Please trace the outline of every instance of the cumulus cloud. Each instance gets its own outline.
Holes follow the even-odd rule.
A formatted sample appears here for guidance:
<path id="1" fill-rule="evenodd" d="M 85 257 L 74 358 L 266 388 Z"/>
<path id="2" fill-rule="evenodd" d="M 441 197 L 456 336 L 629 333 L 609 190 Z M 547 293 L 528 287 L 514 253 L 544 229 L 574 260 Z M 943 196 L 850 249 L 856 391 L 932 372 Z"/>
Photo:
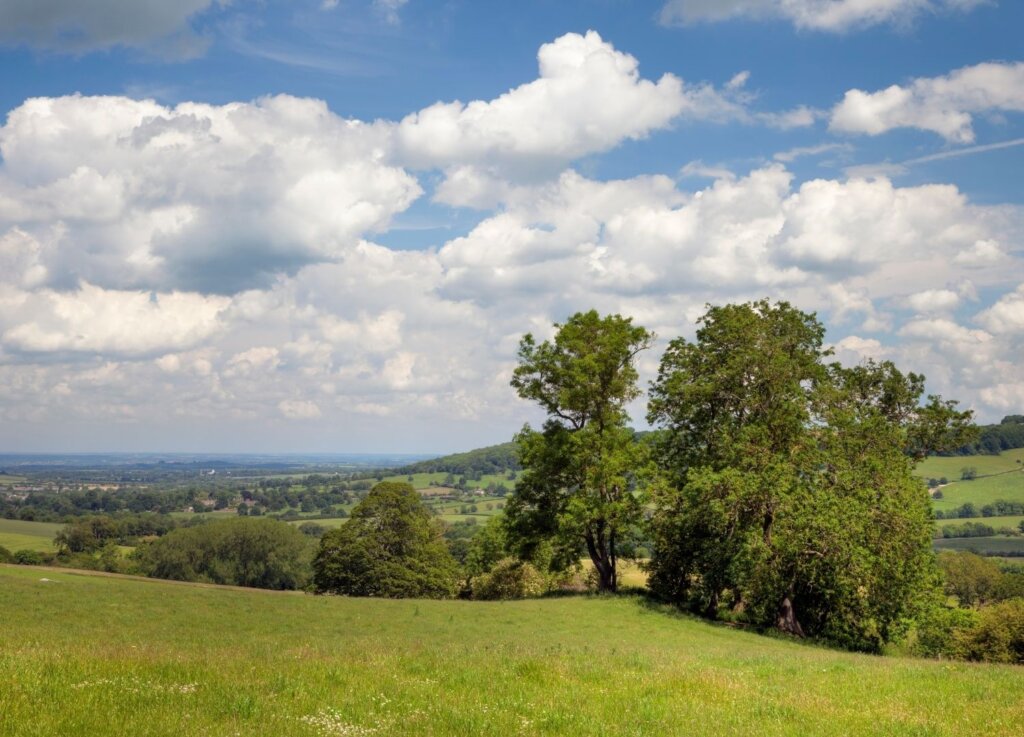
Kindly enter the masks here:
<path id="1" fill-rule="evenodd" d="M 385 228 L 393 215 L 405 209 L 422 191 L 414 177 L 384 161 L 388 126 L 341 119 L 322 102 L 282 96 L 220 106 L 185 103 L 172 108 L 124 97 L 74 97 L 30 99 L 11 112 L 0 134 L 0 239 L 30 241 L 37 269 L 31 277 L 56 285 L 73 285 L 79 278 L 109 289 L 180 289 L 232 292 L 269 283 L 280 273 L 292 273 L 306 263 L 335 259 L 365 235 Z"/>
<path id="2" fill-rule="evenodd" d="M 842 101 L 831 111 L 830 128 L 836 132 L 875 135 L 897 128 L 914 128 L 935 132 L 951 142 L 969 143 L 974 141 L 973 114 L 1024 111 L 1024 62 L 1010 63 L 985 63 L 959 69 L 945 76 L 915 79 L 905 85 L 893 85 L 883 90 L 872 92 L 855 89 L 847 91 Z"/>
<path id="3" fill-rule="evenodd" d="M 227 299 L 184 293 L 157 294 L 153 293 L 107 290 L 84 283 L 78 290 L 68 293 L 45 290 L 17 296 L 8 302 L 9 308 L 0 323 L 7 325 L 0 340 L 5 349 L 29 353 L 79 352 L 127 356 L 135 356 L 188 348 L 212 336 L 220 327 L 220 313 L 227 305 Z"/>
<path id="4" fill-rule="evenodd" d="M 54 51 L 81 52 L 120 46 L 156 50 L 168 56 L 191 58 L 205 49 L 206 41 L 190 26 L 190 21 L 216 4 L 223 4 L 223 0 L 177 0 L 171 3 L 164 0 L 0 0 L 0 43 L 23 44 Z"/>
<path id="5" fill-rule="evenodd" d="M 317 404 L 311 401 L 305 400 L 282 400 L 278 405 L 278 409 L 284 417 L 294 420 L 301 420 L 314 419 L 321 416 L 321 412 Z"/>
<path id="6" fill-rule="evenodd" d="M 582 35 L 571 32 L 539 48 L 539 78 L 487 101 L 437 103 L 403 119 L 396 130 L 398 157 L 419 168 L 452 168 L 452 180 L 463 180 L 471 191 L 478 191 L 481 174 L 463 168 L 471 165 L 486 172 L 499 164 L 506 175 L 537 170 L 552 171 L 583 155 L 609 150 L 625 140 L 642 138 L 680 118 L 723 121 L 745 116 L 744 108 L 728 90 L 720 91 L 707 84 L 688 85 L 673 74 L 664 74 L 657 82 L 641 78 L 637 59 L 614 48 L 594 30 Z"/>
<path id="7" fill-rule="evenodd" d="M 1020 335 L 1024 338 L 1024 285 L 1021 285 L 1015 292 L 1005 295 L 989 308 L 980 313 L 977 317 L 978 321 L 989 330 L 998 334 L 1006 334 L 1011 333 Z"/>
<path id="8" fill-rule="evenodd" d="M 802 30 L 841 32 L 883 24 L 906 22 L 925 12 L 967 11 L 988 0 L 668 0 L 661 10 L 660 19 L 664 25 L 689 25 L 702 22 L 712 22 L 740 19 L 762 20 L 775 19 L 785 20 Z"/>

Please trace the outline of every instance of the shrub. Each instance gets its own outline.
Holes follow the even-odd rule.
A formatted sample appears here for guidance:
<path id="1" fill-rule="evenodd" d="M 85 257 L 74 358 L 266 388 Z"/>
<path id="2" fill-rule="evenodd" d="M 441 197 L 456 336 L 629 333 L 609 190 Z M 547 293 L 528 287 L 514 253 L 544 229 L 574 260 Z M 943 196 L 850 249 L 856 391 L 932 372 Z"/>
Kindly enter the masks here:
<path id="1" fill-rule="evenodd" d="M 0 545 L 0 563 L 10 563 L 14 561 L 14 555 L 6 548 Z"/>
<path id="2" fill-rule="evenodd" d="M 189 581 L 209 581 L 215 583 L 271 589 L 294 589 L 303 587 L 309 578 L 310 540 L 291 525 L 270 519 L 256 519 L 249 517 L 234 517 L 174 530 L 137 552 L 142 571 L 153 577 Z"/>
<path id="3" fill-rule="evenodd" d="M 960 656 L 969 660 L 1002 663 L 1024 663 L 1024 599 L 1015 599 L 982 608 L 978 613 L 976 625 L 968 629 L 959 630 L 954 633 L 955 646 Z"/>
<path id="4" fill-rule="evenodd" d="M 38 551 L 32 550 L 27 550 L 23 549 L 15 552 L 13 556 L 14 562 L 21 565 L 42 565 L 46 562 L 43 554 Z"/>
<path id="5" fill-rule="evenodd" d="M 963 632 L 974 627 L 977 621 L 977 612 L 970 609 L 956 608 L 935 604 L 919 616 L 916 623 L 916 638 L 911 649 L 914 654 L 926 657 L 961 657 L 958 641 Z"/>
<path id="6" fill-rule="evenodd" d="M 492 600 L 500 600 L 519 599 L 540 596 L 547 589 L 545 577 L 529 563 L 510 558 L 506 558 L 498 562 L 490 572 L 473 578 L 471 584 L 473 599 Z"/>

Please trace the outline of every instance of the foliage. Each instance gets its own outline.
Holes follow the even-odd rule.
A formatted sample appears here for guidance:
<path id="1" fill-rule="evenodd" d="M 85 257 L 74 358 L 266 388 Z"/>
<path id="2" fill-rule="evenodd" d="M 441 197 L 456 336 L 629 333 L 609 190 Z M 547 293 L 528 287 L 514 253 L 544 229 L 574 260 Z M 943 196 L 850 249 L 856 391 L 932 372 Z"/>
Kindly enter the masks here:
<path id="1" fill-rule="evenodd" d="M 614 591 L 617 587 L 618 542 L 639 522 L 641 507 L 633 491 L 636 471 L 645 464 L 645 449 L 628 426 L 627 404 L 639 396 L 635 356 L 650 346 L 654 335 L 619 315 L 600 317 L 596 311 L 575 314 L 556 328 L 555 339 L 538 344 L 530 333 L 523 337 L 519 349 L 519 362 L 511 383 L 521 397 L 538 403 L 548 416 L 540 432 L 526 426 L 516 439 L 523 472 L 507 508 L 509 534 L 521 557 L 529 558 L 540 541 L 553 539 L 559 552 L 555 560 L 563 566 L 577 561 L 579 549 L 584 546 L 599 575 L 600 589 Z"/>
<path id="2" fill-rule="evenodd" d="M 395 473 L 405 475 L 424 473 L 446 472 L 455 475 L 464 475 L 475 480 L 484 475 L 500 474 L 512 471 L 517 471 L 521 468 L 519 462 L 515 444 L 510 442 L 415 463 L 398 469 Z"/>
<path id="3" fill-rule="evenodd" d="M 955 451 L 956 455 L 967 455 L 984 454 L 993 455 L 1010 449 L 1024 448 L 1024 415 L 1010 415 L 1003 418 L 1001 422 L 997 424 L 983 426 L 979 428 L 979 436 L 976 441 L 960 447 Z"/>
<path id="4" fill-rule="evenodd" d="M 14 551 L 13 558 L 13 562 L 20 565 L 44 565 L 47 561 L 41 552 L 34 550 L 23 550 Z"/>
<path id="5" fill-rule="evenodd" d="M 13 553 L 6 548 L 0 545 L 0 563 L 10 563 L 14 561 Z"/>
<path id="6" fill-rule="evenodd" d="M 824 362 L 830 353 L 822 348 L 824 330 L 817 318 L 783 303 L 762 302 L 708 308 L 693 343 L 681 338 L 671 341 L 652 388 L 648 420 L 662 428 L 655 443 L 666 480 L 655 488 L 650 586 L 661 596 L 693 605 L 714 617 L 728 594 L 730 604 L 757 625 L 821 637 L 848 647 L 876 651 L 897 633 L 933 584 L 930 501 L 925 486 L 911 475 L 914 462 L 935 448 L 955 447 L 970 435 L 970 414 L 935 396 L 921 403 L 925 377 L 901 373 L 893 364 L 868 362 L 852 369 Z"/>
<path id="7" fill-rule="evenodd" d="M 292 526 L 275 520 L 232 517 L 171 531 L 166 535 L 139 548 L 136 554 L 139 566 L 144 573 L 152 577 L 186 581 L 199 581 L 271 589 L 301 589 L 309 579 L 310 540 Z"/>
<path id="8" fill-rule="evenodd" d="M 319 593 L 331 593 L 358 596 L 444 598 L 454 594 L 457 567 L 444 541 L 438 521 L 434 520 L 411 485 L 403 482 L 384 482 L 376 485 L 353 510 L 348 523 L 323 535 L 313 566 L 315 590 Z"/>
<path id="9" fill-rule="evenodd" d="M 504 600 L 528 598 L 539 596 L 547 590 L 546 578 L 530 563 L 512 558 L 506 558 L 498 562 L 488 573 L 474 577 L 471 582 L 472 598 L 483 600 Z"/>
<path id="10" fill-rule="evenodd" d="M 962 658 L 963 654 L 960 648 L 962 633 L 971 629 L 976 625 L 978 617 L 975 610 L 947 606 L 937 602 L 922 610 L 916 619 L 915 637 L 911 650 L 915 655 L 937 658 L 941 657 Z"/>
<path id="11" fill-rule="evenodd" d="M 990 560 L 971 552 L 941 551 L 938 556 L 938 563 L 943 573 L 945 590 L 949 595 L 956 596 L 961 605 L 968 606 L 982 604 L 992 599 L 1002 574 L 996 564 Z"/>
<path id="12" fill-rule="evenodd" d="M 958 655 L 968 660 L 1002 663 L 1011 663 L 1024 664 L 1024 599 L 1014 599 L 984 607 L 979 610 L 976 623 L 972 627 L 955 632 L 955 645 Z"/>

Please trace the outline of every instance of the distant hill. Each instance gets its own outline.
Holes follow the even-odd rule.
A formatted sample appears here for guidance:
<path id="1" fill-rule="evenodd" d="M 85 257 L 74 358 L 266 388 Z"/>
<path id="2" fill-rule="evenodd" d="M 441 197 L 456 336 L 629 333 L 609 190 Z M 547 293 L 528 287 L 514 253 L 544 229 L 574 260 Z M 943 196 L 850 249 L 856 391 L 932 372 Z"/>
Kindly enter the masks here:
<path id="1" fill-rule="evenodd" d="M 978 440 L 974 443 L 959 449 L 951 455 L 969 455 L 988 454 L 995 455 L 1001 452 L 1020 448 L 1024 448 L 1024 415 L 1010 415 L 1003 418 L 1001 422 L 996 424 L 980 426 L 980 435 Z"/>
<path id="2" fill-rule="evenodd" d="M 469 451 L 417 462 L 398 469 L 395 473 L 404 474 L 429 473 L 443 472 L 471 477 L 477 477 L 481 475 L 500 474 L 521 469 L 516 452 L 516 445 L 513 441 Z"/>

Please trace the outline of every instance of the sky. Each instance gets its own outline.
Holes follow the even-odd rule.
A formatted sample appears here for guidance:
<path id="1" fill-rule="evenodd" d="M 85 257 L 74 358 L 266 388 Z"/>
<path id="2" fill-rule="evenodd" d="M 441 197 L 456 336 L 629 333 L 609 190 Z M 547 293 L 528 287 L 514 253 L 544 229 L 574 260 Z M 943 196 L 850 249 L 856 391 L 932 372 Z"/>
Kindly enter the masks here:
<path id="1" fill-rule="evenodd" d="M 1024 409 L 1024 3 L 1001 0 L 524 0 L 516 3 L 412 0 L 0 0 L 0 447 L 1 451 L 378 452 L 443 453 L 506 441 L 524 424 L 542 418 L 508 386 L 522 334 L 551 337 L 554 325 L 580 309 L 627 315 L 659 336 L 638 364 L 646 387 L 668 339 L 692 336 L 707 305 L 771 298 L 817 313 L 839 360 L 852 365 L 873 357 L 927 375 L 927 390 L 959 401 L 985 423 Z M 631 407 L 634 423 L 644 427 L 643 399 Z"/>

